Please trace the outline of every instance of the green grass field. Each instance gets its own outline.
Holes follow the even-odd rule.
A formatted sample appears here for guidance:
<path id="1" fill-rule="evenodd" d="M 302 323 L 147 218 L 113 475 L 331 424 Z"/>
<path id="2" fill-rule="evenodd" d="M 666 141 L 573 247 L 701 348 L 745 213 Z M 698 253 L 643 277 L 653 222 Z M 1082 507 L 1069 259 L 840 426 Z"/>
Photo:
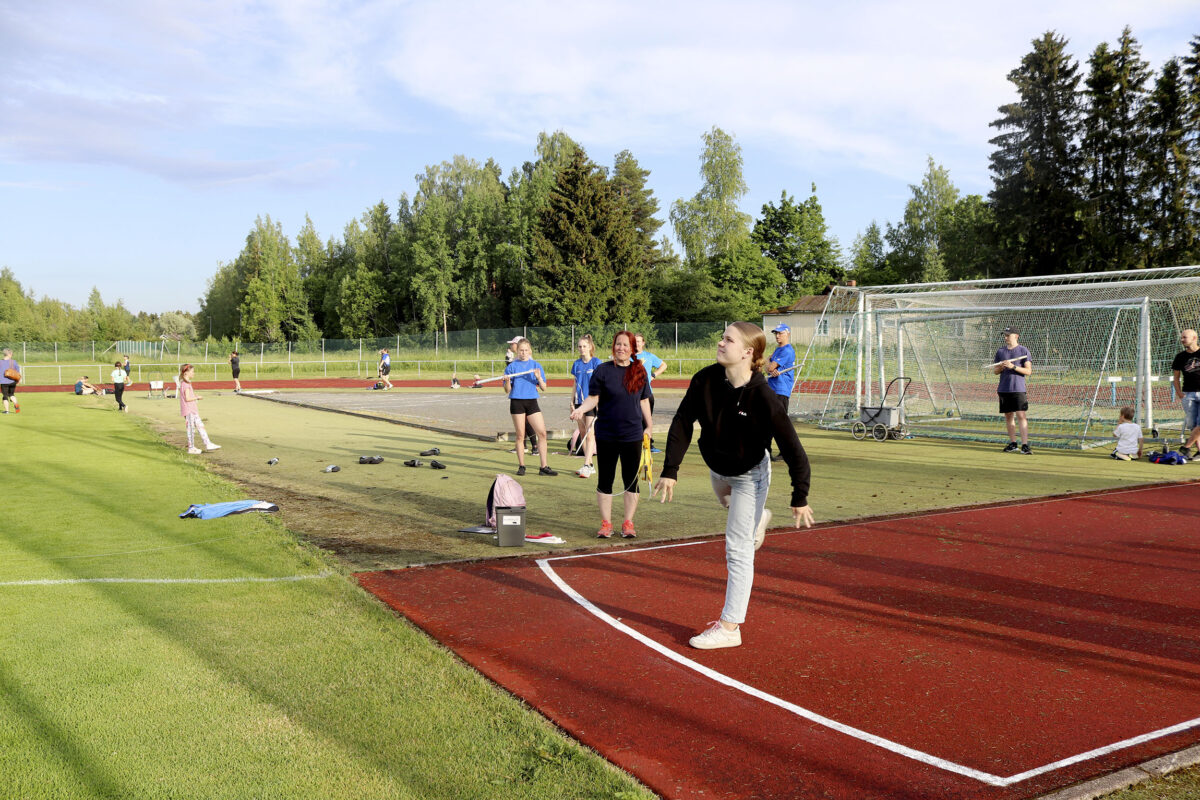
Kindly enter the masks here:
<path id="1" fill-rule="evenodd" d="M 0 798 L 188 797 L 625 798 L 648 796 L 635 782 L 569 740 L 356 587 L 348 571 L 512 554 L 457 528 L 482 521 L 484 497 L 494 475 L 516 464 L 506 445 L 476 442 L 353 417 L 271 404 L 227 393 L 206 392 L 200 408 L 221 451 L 188 457 L 175 400 L 151 400 L 131 392 L 129 414 L 117 414 L 111 399 L 25 393 L 20 414 L 0 417 L 10 515 L 0 534 Z M 804 428 L 800 433 L 814 464 L 812 500 L 819 521 L 1194 477 L 1190 469 L 1115 462 L 1097 453 L 1047 451 L 1032 458 L 1000 454 L 995 446 L 928 441 L 856 442 L 848 434 Z M 561 477 L 525 479 L 529 530 L 557 533 L 572 547 L 595 545 L 594 485 L 568 474 L 580 462 L 554 455 Z M 698 453 L 690 453 L 672 505 L 644 502 L 637 519 L 641 539 L 681 538 L 716 532 L 724 526 Z M 248 497 L 278 502 L 283 512 L 206 521 L 177 519 L 188 504 Z M 1200 778 L 1193 769 L 1151 786 L 1120 794 L 1121 800 L 1200 797 Z M 443 448 L 447 471 L 406 468 L 400 463 L 430 445 Z M 786 482 L 778 476 L 770 501 L 779 521 L 787 510 Z M 97 579 L 207 581 L 184 583 L 77 582 Z M 386 456 L 379 466 L 356 464 L 367 453 Z M 340 473 L 321 472 L 329 462 L 343 466 Z"/>

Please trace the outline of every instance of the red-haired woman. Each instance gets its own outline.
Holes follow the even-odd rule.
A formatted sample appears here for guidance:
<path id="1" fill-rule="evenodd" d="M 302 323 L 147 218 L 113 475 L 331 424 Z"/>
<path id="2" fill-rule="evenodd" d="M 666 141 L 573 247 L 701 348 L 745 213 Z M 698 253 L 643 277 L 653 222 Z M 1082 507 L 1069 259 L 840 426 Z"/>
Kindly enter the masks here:
<path id="1" fill-rule="evenodd" d="M 624 501 L 624 516 L 621 533 L 626 539 L 637 536 L 633 521 L 639 499 L 638 472 L 640 467 L 643 436 L 651 428 L 650 395 L 646 372 L 635 359 L 636 349 L 633 334 L 621 330 L 615 335 L 612 346 L 612 360 L 596 368 L 589 381 L 589 396 L 571 412 L 571 419 L 578 421 L 594 408 L 599 410 L 595 426 L 597 474 L 597 498 L 602 523 L 597 534 L 599 538 L 610 538 L 614 532 L 611 520 L 616 467 L 620 462 Z"/>
<path id="2" fill-rule="evenodd" d="M 771 478 L 771 463 L 767 448 L 773 437 L 788 467 L 791 480 L 791 513 L 796 526 L 810 527 L 814 516 L 807 499 L 811 468 L 787 413 L 776 399 L 762 374 L 766 338 L 759 326 L 739 321 L 727 327 L 717 348 L 716 363 L 696 372 L 677 410 L 668 434 L 664 467 L 653 493 L 662 492 L 662 502 L 671 501 L 680 463 L 690 444 L 694 423 L 700 421 L 699 449 L 710 472 L 712 487 L 722 505 L 728 509 L 725 548 L 728 574 L 724 606 L 720 618 L 689 641 L 694 648 L 709 649 L 741 645 L 740 625 L 745 619 L 753 581 L 755 552 L 761 544 L 771 515 L 765 506 Z"/>

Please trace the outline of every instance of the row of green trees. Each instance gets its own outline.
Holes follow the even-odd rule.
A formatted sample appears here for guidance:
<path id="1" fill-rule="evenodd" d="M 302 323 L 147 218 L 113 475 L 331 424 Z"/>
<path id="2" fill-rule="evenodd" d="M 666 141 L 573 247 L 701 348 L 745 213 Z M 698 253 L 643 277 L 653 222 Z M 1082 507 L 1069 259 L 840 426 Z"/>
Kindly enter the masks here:
<path id="1" fill-rule="evenodd" d="M 883 230 L 873 223 L 850 247 L 849 262 L 861 283 L 888 283 L 1132 269 L 1198 263 L 1200 253 L 1200 36 L 1193 36 L 1187 56 L 1169 59 L 1155 76 L 1141 55 L 1140 45 L 1127 27 L 1115 45 L 1099 44 L 1089 58 L 1086 78 L 1066 51 L 1067 41 L 1050 31 L 1033 42 L 1033 49 L 1007 77 L 1019 93 L 1017 101 L 1000 107 L 990 164 L 994 185 L 987 201 L 978 196 L 960 197 L 946 171 L 933 161 L 906 207 L 902 221 Z"/>
<path id="2" fill-rule="evenodd" d="M 239 257 L 220 267 L 202 301 L 202 314 L 212 319 L 213 334 L 252 341 L 385 335 L 399 331 L 499 328 L 515 325 L 600 324 L 613 319 L 690 321 L 755 316 L 787 297 L 818 290 L 842 275 L 836 243 L 829 237 L 816 193 L 800 204 L 784 193 L 778 205 L 768 204 L 756 224 L 737 208 L 746 191 L 740 146 L 721 129 L 706 132 L 701 160 L 702 188 L 693 199 L 677 201 L 669 212 L 686 254 L 680 259 L 667 238 L 660 235 L 659 203 L 647 183 L 648 173 L 628 150 L 617 154 L 611 168 L 599 165 L 563 131 L 538 136 L 535 158 L 504 178 L 498 164 L 457 156 L 418 175 L 413 196 L 401 195 L 395 214 L 382 200 L 346 226 L 341 237 L 322 241 L 309 219 L 293 242 L 271 217 L 258 218 Z"/>
<path id="3" fill-rule="evenodd" d="M 45 297 L 38 299 L 18 281 L 11 268 L 0 268 L 0 342 L 62 341 L 78 342 L 85 341 L 151 340 L 166 336 L 173 338 L 194 339 L 197 333 L 194 315 L 181 311 L 170 311 L 162 313 L 132 312 L 119 301 L 112 305 L 104 302 L 99 291 L 93 288 L 87 304 L 81 308 L 75 308 L 65 302 Z"/>

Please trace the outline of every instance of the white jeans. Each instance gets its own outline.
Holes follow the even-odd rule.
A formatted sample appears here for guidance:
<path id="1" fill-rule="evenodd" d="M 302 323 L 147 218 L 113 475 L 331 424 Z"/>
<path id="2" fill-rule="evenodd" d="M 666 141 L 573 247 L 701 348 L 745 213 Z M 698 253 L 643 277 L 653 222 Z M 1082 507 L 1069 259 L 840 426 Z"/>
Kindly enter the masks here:
<path id="1" fill-rule="evenodd" d="M 187 440 L 189 449 L 195 449 L 195 436 L 198 431 L 202 440 L 206 447 L 212 444 L 209 438 L 204 425 L 198 414 L 191 414 L 185 417 L 187 429 Z"/>
<path id="2" fill-rule="evenodd" d="M 771 477 L 771 461 L 765 453 L 763 460 L 748 472 L 738 476 L 725 476 L 709 470 L 713 488 L 719 498 L 728 494 L 730 501 L 725 536 L 727 571 L 727 581 L 725 603 L 720 619 L 731 624 L 742 624 L 745 620 L 754 577 L 755 531 L 765 509 Z"/>

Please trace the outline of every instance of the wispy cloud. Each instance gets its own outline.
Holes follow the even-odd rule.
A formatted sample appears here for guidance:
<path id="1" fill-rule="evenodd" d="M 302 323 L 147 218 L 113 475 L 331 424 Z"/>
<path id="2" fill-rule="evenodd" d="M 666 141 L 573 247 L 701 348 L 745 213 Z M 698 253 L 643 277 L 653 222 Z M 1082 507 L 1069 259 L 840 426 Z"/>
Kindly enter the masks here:
<path id="1" fill-rule="evenodd" d="M 910 164 L 934 149 L 985 151 L 996 107 L 1012 95 L 1005 78 L 1035 37 L 1050 28 L 1069 36 L 1081 62 L 1098 42 L 1115 40 L 1130 15 L 1152 61 L 1183 47 L 1190 26 L 1200 32 L 1200 13 L 1192 0 L 1156 0 L 1139 4 L 1135 14 L 1125 1 L 1012 2 L 1001 8 L 946 2 L 751 2 L 734 5 L 713 0 L 654 3 L 614 0 L 502 3 L 468 0 L 399 3 L 326 0 L 220 0 L 163 4 L 149 0 L 99 5 L 81 0 L 48 0 L 0 7 L 0 94 L 8 121 L 0 143 L 7 158 L 116 163 L 180 181 L 273 180 L 288 174 L 320 175 L 326 158 L 312 153 L 205 156 L 187 152 L 206 139 L 218 142 L 227 131 L 338 130 L 348 139 L 370 132 L 420 130 L 430 109 L 449 114 L 477 136 L 527 143 L 538 130 L 564 128 L 578 138 L 613 148 L 633 147 L 648 151 L 694 148 L 699 132 L 719 123 L 742 139 L 794 159 L 834 160 L 878 173 L 911 176 Z"/>

